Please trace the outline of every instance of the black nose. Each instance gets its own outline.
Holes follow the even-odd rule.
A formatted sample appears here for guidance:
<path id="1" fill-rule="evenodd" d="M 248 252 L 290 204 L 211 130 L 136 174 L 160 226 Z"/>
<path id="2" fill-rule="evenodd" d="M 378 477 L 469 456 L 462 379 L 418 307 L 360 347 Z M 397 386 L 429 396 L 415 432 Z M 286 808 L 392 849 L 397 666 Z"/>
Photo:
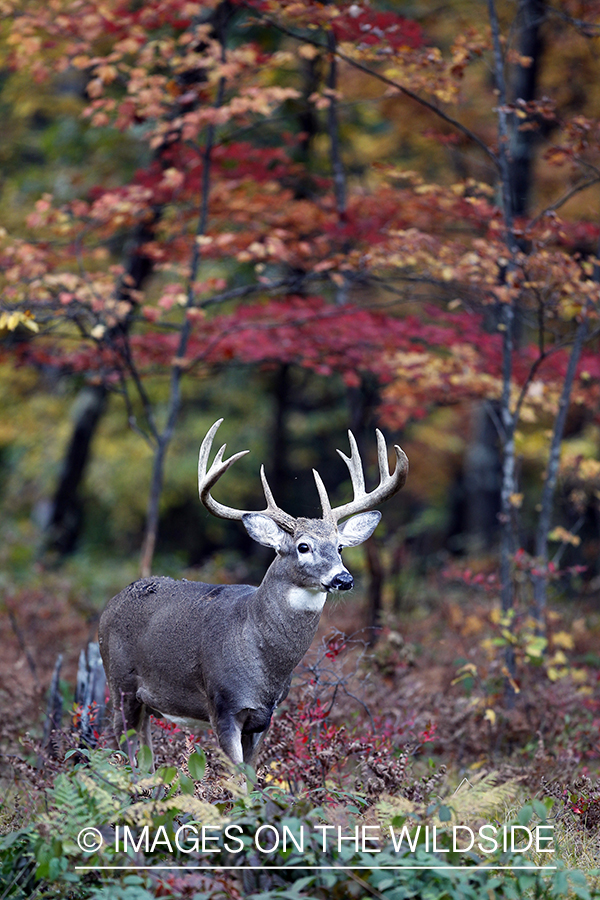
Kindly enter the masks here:
<path id="1" fill-rule="evenodd" d="M 353 589 L 353 577 L 347 572 L 343 572 L 333 577 L 331 584 L 331 589 L 342 591 Z"/>

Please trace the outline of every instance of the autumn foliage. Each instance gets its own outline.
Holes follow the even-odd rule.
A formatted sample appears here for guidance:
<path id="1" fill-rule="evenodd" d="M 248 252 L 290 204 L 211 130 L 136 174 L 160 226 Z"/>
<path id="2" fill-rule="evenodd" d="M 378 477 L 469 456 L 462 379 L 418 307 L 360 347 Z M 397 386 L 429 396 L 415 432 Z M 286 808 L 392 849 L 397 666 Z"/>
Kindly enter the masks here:
<path id="1" fill-rule="evenodd" d="M 577 95 L 568 82 L 569 60 L 582 60 L 589 83 L 598 78 L 591 47 L 595 4 L 549 6 L 540 21 L 491 3 L 486 24 L 460 3 L 442 23 L 426 14 L 414 22 L 386 4 L 276 0 L 131 3 L 3 0 L 2 60 L 10 78 L 74 96 L 83 129 L 127 149 L 136 161 L 93 182 L 88 172 L 59 196 L 42 192 L 1 242 L 3 355 L 19 364 L 85 378 L 124 398 L 129 414 L 155 446 L 156 491 L 179 410 L 182 378 L 202 378 L 231 364 L 258 367 L 296 366 L 341 382 L 351 391 L 374 382 L 382 425 L 399 431 L 442 407 L 485 402 L 494 413 L 503 459 L 500 516 L 503 532 L 501 579 L 504 609 L 513 605 L 512 570 L 522 493 L 516 473 L 515 448 L 523 429 L 540 422 L 552 435 L 533 555 L 541 581 L 549 581 L 547 545 L 560 448 L 570 408 L 580 423 L 596 426 L 600 378 L 596 339 L 600 283 L 596 253 L 600 233 L 594 203 L 599 179 L 597 97 Z M 157 424 L 150 385 L 167 374 L 172 385 L 166 427 Z M 158 499 L 150 501 L 146 566 L 150 565 L 156 535 Z M 546 601 L 540 594 L 535 605 L 541 618 Z M 558 60 L 550 65 L 544 42 Z"/>

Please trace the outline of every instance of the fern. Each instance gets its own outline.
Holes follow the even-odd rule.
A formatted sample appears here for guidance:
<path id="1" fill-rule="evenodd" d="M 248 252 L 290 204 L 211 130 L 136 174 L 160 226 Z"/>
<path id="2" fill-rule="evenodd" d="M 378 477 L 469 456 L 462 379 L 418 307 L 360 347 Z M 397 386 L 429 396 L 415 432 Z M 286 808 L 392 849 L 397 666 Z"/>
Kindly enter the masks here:
<path id="1" fill-rule="evenodd" d="M 69 775 L 60 774 L 57 778 L 54 786 L 49 793 L 50 804 L 50 811 L 45 817 L 50 824 L 55 825 L 57 819 L 66 823 L 79 822 L 90 817 L 90 807 L 88 797 L 82 794 Z"/>
<path id="2" fill-rule="evenodd" d="M 110 821 L 122 808 L 123 804 L 123 800 L 115 796 L 112 784 L 100 784 L 95 778 L 83 772 L 79 774 L 78 780 L 81 790 L 86 793 L 90 805 L 94 810 L 96 820 L 101 821 Z"/>
<path id="3" fill-rule="evenodd" d="M 509 804 L 513 802 L 521 789 L 518 780 L 512 779 L 501 782 L 497 772 L 474 775 L 469 781 L 465 779 L 453 793 L 446 792 L 438 797 L 439 805 L 434 810 L 444 806 L 451 809 L 455 824 L 475 825 L 482 820 L 489 821 L 493 818 L 503 814 Z M 388 795 L 381 798 L 374 808 L 375 815 L 382 825 L 387 826 L 395 816 L 417 816 L 421 819 L 431 819 L 433 824 L 443 824 L 435 810 L 428 817 L 427 810 L 430 805 L 420 801 L 411 800 L 405 797 Z"/>
<path id="4" fill-rule="evenodd" d="M 453 811 L 459 824 L 483 818 L 487 820 L 504 812 L 507 806 L 515 800 L 521 789 L 519 781 L 513 778 L 500 783 L 498 772 L 491 772 L 487 774 L 475 776 L 466 783 L 461 783 L 451 796 L 447 798 L 446 803 Z"/>
<path id="5" fill-rule="evenodd" d="M 127 809 L 123 816 L 124 820 L 131 824 L 141 826 L 152 823 L 155 817 L 159 817 L 168 813 L 183 814 L 191 815 L 195 820 L 207 825 L 224 825 L 224 820 L 216 806 L 200 800 L 196 797 L 185 794 L 180 794 L 163 800 L 148 800 L 135 803 Z"/>

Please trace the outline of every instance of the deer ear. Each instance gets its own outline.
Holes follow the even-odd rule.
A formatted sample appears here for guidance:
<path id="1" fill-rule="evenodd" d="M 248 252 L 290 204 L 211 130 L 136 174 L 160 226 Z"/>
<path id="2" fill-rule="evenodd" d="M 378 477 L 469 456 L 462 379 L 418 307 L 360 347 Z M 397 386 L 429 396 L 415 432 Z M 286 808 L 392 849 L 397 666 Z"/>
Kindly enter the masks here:
<path id="1" fill-rule="evenodd" d="M 344 546 L 356 546 L 367 540 L 373 533 L 381 518 L 381 513 L 377 511 L 372 511 L 356 515 L 349 519 L 338 527 L 339 542 Z"/>
<path id="2" fill-rule="evenodd" d="M 275 523 L 275 521 L 268 516 L 260 513 L 247 513 L 242 516 L 242 521 L 248 533 L 252 539 L 265 546 L 273 548 L 278 551 L 287 533 Z"/>

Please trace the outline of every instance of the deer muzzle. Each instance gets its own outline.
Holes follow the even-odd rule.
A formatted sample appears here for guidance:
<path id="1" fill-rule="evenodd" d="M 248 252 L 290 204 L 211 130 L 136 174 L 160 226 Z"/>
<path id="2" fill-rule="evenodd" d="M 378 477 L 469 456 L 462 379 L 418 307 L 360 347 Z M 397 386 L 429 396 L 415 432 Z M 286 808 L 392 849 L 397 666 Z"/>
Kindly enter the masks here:
<path id="1" fill-rule="evenodd" d="M 335 575 L 328 587 L 329 590 L 344 591 L 352 589 L 354 585 L 354 581 L 352 575 L 348 571 L 344 572 L 341 572 Z"/>

